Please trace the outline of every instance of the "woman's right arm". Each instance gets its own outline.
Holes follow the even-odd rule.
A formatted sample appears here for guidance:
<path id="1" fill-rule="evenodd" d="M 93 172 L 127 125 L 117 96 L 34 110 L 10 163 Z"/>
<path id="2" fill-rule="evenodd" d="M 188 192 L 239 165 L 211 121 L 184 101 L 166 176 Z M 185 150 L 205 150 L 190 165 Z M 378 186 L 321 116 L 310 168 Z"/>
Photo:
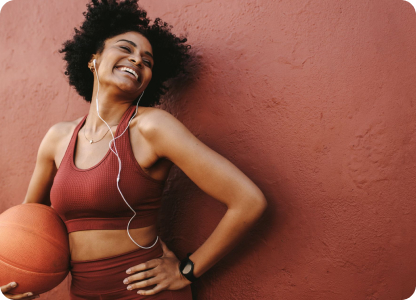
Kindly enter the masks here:
<path id="1" fill-rule="evenodd" d="M 50 206 L 51 205 L 50 198 L 50 192 L 57 169 L 55 163 L 55 153 L 61 134 L 59 134 L 60 123 L 59 123 L 52 126 L 48 131 L 42 141 L 38 150 L 36 164 L 23 204 L 28 203 L 38 203 Z"/>
<path id="2" fill-rule="evenodd" d="M 55 163 L 55 150 L 58 143 L 60 134 L 58 129 L 59 123 L 50 128 L 43 139 L 38 150 L 36 164 L 32 177 L 30 181 L 27 193 L 23 203 L 38 203 L 50 206 L 51 205 L 49 196 L 54 177 L 57 171 Z M 0 287 L 1 294 L 8 299 L 18 299 L 31 300 L 39 297 L 39 295 L 35 295 L 29 296 L 27 293 L 15 295 L 6 293 L 15 287 L 8 284 Z"/>

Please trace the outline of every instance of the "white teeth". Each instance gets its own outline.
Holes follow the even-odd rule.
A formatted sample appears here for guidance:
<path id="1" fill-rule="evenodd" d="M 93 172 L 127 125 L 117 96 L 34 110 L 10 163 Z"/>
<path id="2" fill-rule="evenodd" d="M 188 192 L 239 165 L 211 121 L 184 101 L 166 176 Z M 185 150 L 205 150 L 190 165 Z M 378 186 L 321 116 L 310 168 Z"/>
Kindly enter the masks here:
<path id="1" fill-rule="evenodd" d="M 125 67 L 121 67 L 123 68 L 120 68 L 120 70 L 125 71 L 127 71 L 133 74 L 136 78 L 137 81 L 138 77 L 137 73 L 133 70 L 129 68 Z"/>

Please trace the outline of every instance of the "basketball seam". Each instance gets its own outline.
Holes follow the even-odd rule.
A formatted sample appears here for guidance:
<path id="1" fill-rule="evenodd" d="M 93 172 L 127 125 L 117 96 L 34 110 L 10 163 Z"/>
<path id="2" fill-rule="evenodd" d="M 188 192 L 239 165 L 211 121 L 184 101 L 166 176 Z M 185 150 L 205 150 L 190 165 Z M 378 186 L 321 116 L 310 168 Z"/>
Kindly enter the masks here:
<path id="1" fill-rule="evenodd" d="M 23 230 L 32 234 L 49 242 L 60 250 L 64 252 L 66 252 L 69 250 L 62 247 L 62 246 L 58 244 L 53 240 L 40 235 L 36 233 L 36 231 L 31 230 L 26 227 L 19 224 L 9 222 L 7 223 L 0 224 L 0 227 L 9 227 L 10 224 L 14 226 L 20 227 Z M 11 261 L 2 255 L 0 253 L 0 257 L 3 260 L 7 261 L 8 264 L 11 265 L 15 266 L 16 268 L 23 267 Z"/>
<path id="2" fill-rule="evenodd" d="M 40 235 L 35 231 L 31 229 L 28 227 L 21 225 L 17 223 L 7 222 L 2 222 L 1 224 L 0 222 L 0 227 L 10 227 L 6 225 L 10 225 L 8 224 L 19 227 L 25 231 L 33 234 L 37 236 L 38 237 L 42 238 L 57 247 L 61 249 L 60 250 L 66 251 L 69 250 L 64 248 L 61 244 L 55 242 L 55 240 L 48 238 L 50 237 Z"/>
<path id="3" fill-rule="evenodd" d="M 67 272 L 69 272 L 69 270 L 67 270 L 59 272 L 51 272 L 45 273 L 47 272 L 42 272 L 26 270 L 20 268 L 4 261 L 0 261 L 0 263 L 2 263 L 6 264 L 11 267 L 20 271 L 22 271 L 28 273 L 32 273 L 38 275 L 49 275 L 47 276 L 54 275 L 58 275 L 63 274 Z"/>

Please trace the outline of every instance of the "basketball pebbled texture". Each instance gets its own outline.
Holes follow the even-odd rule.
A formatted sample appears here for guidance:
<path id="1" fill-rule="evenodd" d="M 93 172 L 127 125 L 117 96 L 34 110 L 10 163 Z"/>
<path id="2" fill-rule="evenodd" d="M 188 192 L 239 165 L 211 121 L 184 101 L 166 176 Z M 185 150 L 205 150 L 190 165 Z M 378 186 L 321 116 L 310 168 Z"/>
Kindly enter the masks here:
<path id="1" fill-rule="evenodd" d="M 12 207 L 0 214 L 0 287 L 11 282 L 17 282 L 17 287 L 7 292 L 15 295 L 31 291 L 35 295 L 49 291 L 58 285 L 65 279 L 69 272 L 70 262 L 70 256 L 68 234 L 64 223 L 52 207 L 36 203 L 27 203 L 18 205 Z"/>

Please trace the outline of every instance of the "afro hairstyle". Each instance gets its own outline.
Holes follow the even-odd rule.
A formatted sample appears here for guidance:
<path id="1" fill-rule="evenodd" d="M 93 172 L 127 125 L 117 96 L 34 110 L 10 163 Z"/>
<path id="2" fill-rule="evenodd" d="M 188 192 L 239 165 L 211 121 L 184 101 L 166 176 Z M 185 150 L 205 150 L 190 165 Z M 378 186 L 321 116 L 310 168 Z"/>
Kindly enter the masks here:
<path id="1" fill-rule="evenodd" d="M 85 19 L 79 30 L 74 27 L 75 33 L 72 39 L 63 43 L 63 48 L 58 51 L 65 54 L 63 59 L 67 62 L 65 74 L 69 79 L 69 84 L 75 87 L 78 94 L 84 98 L 87 102 L 91 102 L 93 90 L 94 76 L 87 66 L 93 54 L 100 54 L 104 50 L 105 40 L 130 31 L 138 32 L 148 39 L 152 47 L 155 64 L 152 71 L 152 78 L 140 102 L 140 106 L 154 106 L 160 104 L 160 97 L 166 93 L 169 88 L 167 82 L 181 74 L 185 74 L 187 61 L 190 57 L 189 53 L 190 45 L 186 45 L 187 38 L 178 37 L 171 33 L 172 26 L 156 18 L 152 25 L 147 17 L 147 12 L 138 6 L 137 0 L 127 0 L 118 3 L 114 0 L 92 0 L 87 5 L 88 11 L 83 13 Z M 137 104 L 140 96 L 135 99 L 133 105 Z"/>

